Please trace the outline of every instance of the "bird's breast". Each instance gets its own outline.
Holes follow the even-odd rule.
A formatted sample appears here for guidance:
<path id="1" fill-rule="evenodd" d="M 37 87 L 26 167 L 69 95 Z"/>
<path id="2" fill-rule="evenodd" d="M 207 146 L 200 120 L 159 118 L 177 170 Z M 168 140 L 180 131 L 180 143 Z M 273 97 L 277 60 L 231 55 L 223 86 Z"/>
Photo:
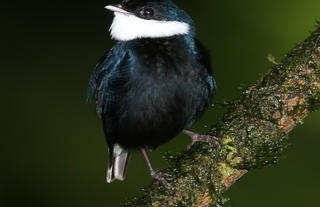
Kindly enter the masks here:
<path id="1" fill-rule="evenodd" d="M 151 40 L 141 44 L 132 49 L 133 56 L 130 68 L 130 78 L 128 82 L 125 86 L 127 91 L 122 97 L 117 114 L 117 128 L 115 136 L 118 138 L 117 142 L 129 148 L 131 147 L 146 146 L 153 148 L 171 139 L 192 122 L 196 114 L 203 109 L 208 100 L 208 89 L 205 79 L 207 75 L 203 73 L 194 58 L 189 49 L 165 41 L 160 44 L 153 44 Z M 132 142 L 126 137 L 131 136 L 137 137 Z"/>

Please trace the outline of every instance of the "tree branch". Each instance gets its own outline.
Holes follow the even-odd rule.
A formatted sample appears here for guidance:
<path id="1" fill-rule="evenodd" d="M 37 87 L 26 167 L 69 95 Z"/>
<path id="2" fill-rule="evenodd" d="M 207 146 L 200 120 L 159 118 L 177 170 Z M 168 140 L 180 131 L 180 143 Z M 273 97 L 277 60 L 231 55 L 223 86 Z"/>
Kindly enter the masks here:
<path id="1" fill-rule="evenodd" d="M 295 47 L 281 62 L 274 65 L 269 73 L 264 76 L 256 83 L 243 92 L 240 98 L 232 102 L 228 107 L 228 111 L 217 125 L 208 133 L 220 138 L 221 147 L 217 149 L 213 146 L 202 143 L 195 144 L 189 151 L 184 151 L 180 156 L 166 155 L 167 159 L 170 165 L 165 171 L 173 176 L 169 180 L 174 190 L 167 189 L 156 181 L 144 192 L 142 197 L 126 203 L 125 206 L 137 206 L 141 207 L 148 206 L 160 207 L 169 206 L 192 206 L 196 207 L 213 206 L 223 206 L 224 200 L 221 194 L 246 173 L 252 169 L 276 163 L 280 155 L 287 146 L 288 133 L 313 111 L 320 107 L 320 27 L 303 42 Z"/>

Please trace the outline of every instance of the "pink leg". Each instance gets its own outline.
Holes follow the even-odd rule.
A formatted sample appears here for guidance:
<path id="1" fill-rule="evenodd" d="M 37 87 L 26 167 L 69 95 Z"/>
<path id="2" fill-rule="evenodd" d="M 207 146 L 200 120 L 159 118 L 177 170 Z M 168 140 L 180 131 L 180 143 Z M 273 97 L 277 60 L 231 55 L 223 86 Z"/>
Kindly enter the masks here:
<path id="1" fill-rule="evenodd" d="M 188 130 L 183 130 L 182 132 L 187 135 L 191 137 L 191 142 L 187 147 L 187 149 L 190 149 L 192 145 L 196 142 L 204 142 L 211 143 L 217 146 L 221 146 L 220 145 L 217 138 L 213 136 L 205 135 L 201 135 Z"/>
<path id="2" fill-rule="evenodd" d="M 151 163 L 144 148 L 141 148 L 140 150 L 143 155 L 146 162 L 150 170 L 151 176 L 155 179 L 157 180 L 168 188 L 172 187 L 171 186 L 166 180 L 164 177 L 166 176 L 170 176 L 169 174 L 161 173 L 162 172 L 157 172 L 152 168 Z"/>

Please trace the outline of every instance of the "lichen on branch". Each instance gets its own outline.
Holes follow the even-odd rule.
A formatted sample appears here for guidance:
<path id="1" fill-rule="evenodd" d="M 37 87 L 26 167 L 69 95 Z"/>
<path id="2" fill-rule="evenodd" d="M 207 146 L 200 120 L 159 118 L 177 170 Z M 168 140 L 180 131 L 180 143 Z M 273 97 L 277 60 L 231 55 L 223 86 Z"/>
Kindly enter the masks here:
<path id="1" fill-rule="evenodd" d="M 287 54 L 281 62 L 274 64 L 271 70 L 256 83 L 244 91 L 240 97 L 232 102 L 228 107 L 228 111 L 213 129 L 208 133 L 219 137 L 222 146 L 218 148 L 204 143 L 197 143 L 189 150 L 177 156 L 167 155 L 169 166 L 165 171 L 173 176 L 168 180 L 174 189 L 167 189 L 156 181 L 151 184 L 149 188 L 145 190 L 142 197 L 127 202 L 124 206 L 137 206 L 141 207 L 148 206 L 158 207 L 169 206 L 192 206 L 196 207 L 223 206 L 224 200 L 222 193 L 227 189 L 247 172 L 252 169 L 276 163 L 280 155 L 287 148 L 288 133 L 313 111 L 317 110 L 320 106 L 320 27 L 304 41 Z"/>

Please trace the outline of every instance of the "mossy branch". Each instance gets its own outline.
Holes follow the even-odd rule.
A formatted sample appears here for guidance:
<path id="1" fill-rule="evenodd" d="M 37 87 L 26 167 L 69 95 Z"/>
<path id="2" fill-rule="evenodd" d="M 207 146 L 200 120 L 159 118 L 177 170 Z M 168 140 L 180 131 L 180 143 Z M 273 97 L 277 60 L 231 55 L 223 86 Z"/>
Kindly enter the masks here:
<path id="1" fill-rule="evenodd" d="M 224 200 L 221 194 L 246 173 L 252 169 L 276 163 L 287 145 L 288 133 L 313 111 L 320 107 L 320 27 L 304 41 L 298 45 L 279 63 L 275 63 L 270 72 L 263 77 L 256 83 L 243 92 L 240 98 L 232 102 L 228 107 L 228 111 L 217 125 L 208 133 L 219 137 L 221 144 L 221 148 L 202 143 L 195 144 L 189 151 L 185 151 L 179 156 L 167 156 L 170 166 L 165 171 L 173 176 L 169 180 L 174 190 L 167 189 L 156 181 L 144 192 L 142 197 L 126 203 L 125 206 L 136 206 L 140 207 L 149 206 L 157 207 L 172 206 L 192 206 L 196 207 L 215 206 L 223 206 Z"/>

